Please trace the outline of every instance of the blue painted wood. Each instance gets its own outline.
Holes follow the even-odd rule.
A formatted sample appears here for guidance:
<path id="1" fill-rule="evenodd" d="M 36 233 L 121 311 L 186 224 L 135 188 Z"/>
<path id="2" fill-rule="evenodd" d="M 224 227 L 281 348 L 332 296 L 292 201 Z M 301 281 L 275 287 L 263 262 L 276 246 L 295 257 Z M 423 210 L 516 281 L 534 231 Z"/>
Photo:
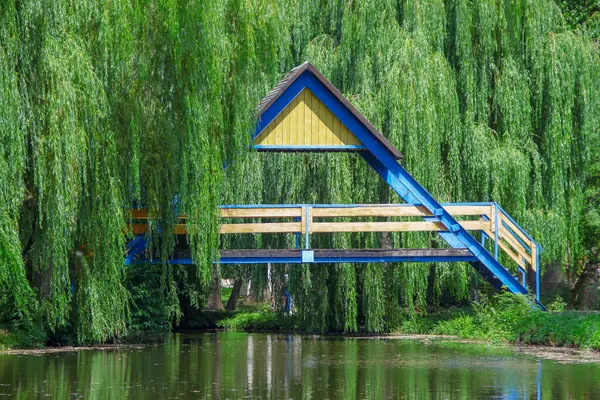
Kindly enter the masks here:
<path id="1" fill-rule="evenodd" d="M 531 252 L 531 248 L 517 235 L 511 227 L 506 224 L 507 223 L 502 222 L 502 226 L 507 229 L 516 240 L 529 252 Z"/>
<path id="2" fill-rule="evenodd" d="M 306 86 L 307 79 L 313 74 L 305 72 L 296 79 L 286 90 L 262 115 L 258 122 L 254 134 L 251 136 L 253 141 L 293 100 Z"/>
<path id="3" fill-rule="evenodd" d="M 419 184 L 394 158 L 387 148 L 374 138 L 362 123 L 317 79 L 309 75 L 305 81 L 306 85 L 321 102 L 355 135 L 360 142 L 364 144 L 370 153 L 360 153 L 367 161 L 375 159 L 380 162 L 375 164 L 374 168 L 399 195 L 406 203 L 425 206 L 432 214 L 441 206 L 426 189 Z M 442 224 L 482 263 L 488 273 L 489 279 L 493 276 L 498 277 L 505 286 L 513 293 L 527 294 L 527 289 L 521 285 L 517 279 L 513 276 L 469 233 L 458 224 L 458 222 L 444 209 L 442 214 L 437 217 Z M 457 241 L 450 239 L 450 245 L 457 245 Z M 375 168 L 380 163 L 382 167 Z M 448 234 L 441 234 L 445 236 L 449 238 Z"/>
<path id="4" fill-rule="evenodd" d="M 535 259 L 536 266 L 535 264 L 536 272 L 536 299 L 541 305 L 540 300 L 540 261 L 539 263 L 540 255 L 540 250 L 539 246 L 535 243 L 536 249 L 536 261 Z"/>
<path id="5" fill-rule="evenodd" d="M 134 262 L 136 256 L 142 253 L 145 249 L 147 245 L 147 241 L 145 240 L 144 235 L 137 235 L 132 241 L 128 243 L 126 247 L 129 252 L 125 258 L 124 265 L 126 266 Z"/>
<path id="6" fill-rule="evenodd" d="M 341 151 L 342 150 L 347 151 L 364 150 L 366 146 L 358 145 L 254 145 L 253 148 L 259 151 L 261 150 L 266 151 L 270 150 L 285 151 L 337 151 L 335 150 Z"/>
<path id="7" fill-rule="evenodd" d="M 473 262 L 477 260 L 474 256 L 440 256 L 412 257 L 410 256 L 404 257 L 320 257 L 315 256 L 312 263 L 316 264 L 345 263 L 378 263 L 407 262 L 421 262 L 425 263 L 440 262 Z M 302 260 L 301 255 L 297 257 L 266 257 L 262 258 L 258 257 L 254 258 L 244 257 L 222 257 L 219 261 L 220 264 L 295 264 L 309 263 Z M 177 258 L 168 260 L 167 264 L 173 264 L 190 265 L 194 264 L 192 258 Z M 139 264 L 155 264 L 162 263 L 162 260 L 156 259 L 137 259 L 132 263 Z"/>
<path id="8" fill-rule="evenodd" d="M 309 207 L 307 206 L 304 207 L 305 223 L 305 248 L 308 249 L 310 248 L 310 244 L 309 227 L 309 219 L 308 217 Z"/>
<path id="9" fill-rule="evenodd" d="M 505 211 L 498 203 L 494 203 L 498 208 L 499 210 L 503 212 L 506 217 L 519 229 L 523 232 L 525 236 L 537 245 L 538 251 L 544 251 L 541 245 L 527 233 L 527 231 L 522 228 L 510 215 L 510 214 Z"/>
<path id="10" fill-rule="evenodd" d="M 299 208 L 307 206 L 314 208 L 345 208 L 368 207 L 372 206 L 409 207 L 415 206 L 411 204 L 400 203 L 396 204 L 321 204 L 314 204 L 257 204 L 235 205 L 221 205 L 220 208 L 227 209 L 241 209 L 264 208 Z M 441 203 L 442 206 L 456 206 L 463 205 L 480 206 L 490 205 L 494 204 L 489 202 L 467 203 L 459 203 Z"/>
<path id="11" fill-rule="evenodd" d="M 331 259 L 315 257 L 314 263 L 325 262 L 424 262 L 447 261 L 468 261 L 491 283 L 496 287 L 504 285 L 512 292 L 525 294 L 528 290 L 500 264 L 487 250 L 446 211 L 440 205 L 427 190 L 418 183 L 396 160 L 393 155 L 333 93 L 307 70 L 290 85 L 286 90 L 262 115 L 256 126 L 252 139 L 259 135 L 285 108 L 304 88 L 308 88 L 356 137 L 368 151 L 359 152 L 363 157 L 384 180 L 407 204 L 424 206 L 434 215 L 424 219 L 441 222 L 448 230 L 439 232 L 440 236 L 454 248 L 467 248 L 473 256 L 460 258 L 454 257 L 352 257 Z M 298 263 L 302 261 L 300 257 L 284 257 L 277 261 L 272 258 L 221 258 L 220 263 Z M 539 303 L 539 250 L 536 274 L 536 296 Z M 167 262 L 174 263 L 192 263 L 192 259 L 175 259 Z M 273 205 L 273 207 L 303 207 L 307 209 L 308 205 Z M 266 207 L 262 206 L 225 206 L 222 208 L 243 208 Z M 540 246 L 528 235 L 540 251 Z M 509 216 L 510 220 L 521 229 L 517 223 Z M 309 244 L 307 232 L 306 248 Z"/>

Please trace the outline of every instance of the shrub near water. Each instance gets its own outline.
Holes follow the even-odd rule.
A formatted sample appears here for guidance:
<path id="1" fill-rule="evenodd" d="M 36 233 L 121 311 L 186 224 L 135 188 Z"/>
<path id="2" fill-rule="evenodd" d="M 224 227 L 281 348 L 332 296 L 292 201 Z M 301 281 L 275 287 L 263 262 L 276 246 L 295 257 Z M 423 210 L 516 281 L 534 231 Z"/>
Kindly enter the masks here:
<path id="1" fill-rule="evenodd" d="M 507 342 L 564 347 L 575 347 L 600 350 L 600 314 L 594 313 L 583 313 L 570 311 L 564 312 L 545 312 L 533 307 L 531 302 L 524 296 L 503 293 L 474 304 L 473 310 L 466 310 L 448 312 L 444 314 L 412 319 L 403 323 L 400 329 L 402 333 L 409 333 L 451 335 L 469 339 L 487 340 L 495 342 Z"/>
<path id="2" fill-rule="evenodd" d="M 216 324 L 220 327 L 231 330 L 258 331 L 271 331 L 280 330 L 281 326 L 281 322 L 280 319 L 276 313 L 269 312 L 265 313 L 261 312 L 253 312 L 251 313 L 240 313 L 230 318 L 228 318 L 220 321 Z"/>

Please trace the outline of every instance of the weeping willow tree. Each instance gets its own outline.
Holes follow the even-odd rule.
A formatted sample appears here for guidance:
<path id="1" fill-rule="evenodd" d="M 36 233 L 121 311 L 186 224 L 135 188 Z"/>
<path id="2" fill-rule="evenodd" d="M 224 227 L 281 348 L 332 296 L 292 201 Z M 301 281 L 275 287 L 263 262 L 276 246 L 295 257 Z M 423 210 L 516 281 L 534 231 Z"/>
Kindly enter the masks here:
<path id="1" fill-rule="evenodd" d="M 296 239 L 290 235 L 217 237 L 217 205 L 221 203 L 373 203 L 401 201 L 360 159 L 351 155 L 261 155 L 246 151 L 255 120 L 254 107 L 286 71 L 306 60 L 312 61 L 405 155 L 404 166 L 440 201 L 498 201 L 544 245 L 543 262 L 560 263 L 576 277 L 586 250 L 581 221 L 587 209 L 585 186 L 597 158 L 600 121 L 600 66 L 597 46 L 587 28 L 570 30 L 553 0 L 404 0 L 332 1 L 148 0 L 6 2 L 0 5 L 0 314 L 3 321 L 40 326 L 49 334 L 71 328 L 80 342 L 106 341 L 127 332 L 131 304 L 123 261 L 128 236 L 127 208 L 145 206 L 150 214 L 150 253 L 166 261 L 182 241 L 170 233 L 180 212 L 188 215 L 190 232 L 185 239 L 196 265 L 191 270 L 165 263 L 160 268 L 160 294 L 166 321 L 178 321 L 182 295 L 199 308 L 221 275 L 252 276 L 258 293 L 267 283 L 267 266 L 243 268 L 212 265 L 218 248 L 293 248 Z M 283 286 L 286 272 L 301 317 L 310 329 L 345 331 L 382 331 L 440 301 L 466 299 L 475 277 L 467 265 L 424 264 L 344 265 L 274 267 L 272 274 Z M 437 237 L 420 234 L 349 234 L 315 237 L 315 247 L 426 247 L 443 245 Z"/>

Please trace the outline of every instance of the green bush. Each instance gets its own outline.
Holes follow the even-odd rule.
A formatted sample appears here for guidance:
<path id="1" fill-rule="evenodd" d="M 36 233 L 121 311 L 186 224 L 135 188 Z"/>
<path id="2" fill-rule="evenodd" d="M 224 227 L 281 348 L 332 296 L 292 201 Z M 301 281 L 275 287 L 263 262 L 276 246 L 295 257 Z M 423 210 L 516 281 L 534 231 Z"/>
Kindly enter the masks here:
<path id="1" fill-rule="evenodd" d="M 131 295 L 131 315 L 129 323 L 129 331 L 133 334 L 144 332 L 155 333 L 163 333 L 170 332 L 172 327 L 170 315 L 171 313 L 171 308 L 165 300 L 161 284 L 161 266 L 157 264 L 133 264 L 128 266 L 126 285 Z"/>
<path id="2" fill-rule="evenodd" d="M 7 327 L 0 326 L 0 350 L 19 348 L 38 348 L 43 347 L 47 338 L 45 332 L 41 329 L 24 329 L 22 328 L 13 330 Z"/>
<path id="3" fill-rule="evenodd" d="M 434 329 L 434 333 L 442 335 L 452 335 L 467 338 L 473 338 L 478 337 L 479 332 L 473 316 L 463 313 L 461 313 L 453 319 L 440 321 Z"/>
<path id="4" fill-rule="evenodd" d="M 278 331 L 282 330 L 287 331 L 293 331 L 298 330 L 297 322 L 295 316 L 284 315 L 271 312 L 257 312 L 243 313 L 238 313 L 230 318 L 226 318 L 216 323 L 221 328 L 232 330 L 255 331 Z"/>
<path id="5" fill-rule="evenodd" d="M 542 345 L 562 347 L 573 347 L 600 350 L 600 314 L 570 311 L 558 312 L 545 312 L 533 306 L 533 300 L 521 295 L 514 295 L 506 292 L 492 296 L 474 304 L 472 310 L 468 311 L 462 310 L 449 311 L 424 317 L 411 318 L 401 325 L 400 332 L 411 334 L 429 334 L 452 335 L 463 338 L 484 340 L 495 342 L 516 342 L 535 345 Z"/>

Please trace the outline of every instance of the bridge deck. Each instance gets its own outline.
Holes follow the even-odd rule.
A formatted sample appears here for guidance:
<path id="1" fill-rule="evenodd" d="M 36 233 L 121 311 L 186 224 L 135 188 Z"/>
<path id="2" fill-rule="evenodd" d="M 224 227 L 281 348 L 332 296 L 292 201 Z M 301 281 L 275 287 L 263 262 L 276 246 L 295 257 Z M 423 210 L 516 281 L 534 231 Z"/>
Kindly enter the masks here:
<path id="1" fill-rule="evenodd" d="M 220 264 L 246 264 L 269 263 L 275 264 L 280 263 L 292 264 L 297 263 L 346 263 L 393 262 L 470 262 L 478 260 L 466 249 L 402 249 L 384 250 L 378 249 L 356 250 L 322 249 L 246 249 L 220 250 Z M 192 264 L 193 262 L 189 251 L 175 252 L 174 257 L 167 262 L 174 264 Z M 145 260 L 145 262 L 162 262 L 159 260 Z"/>

